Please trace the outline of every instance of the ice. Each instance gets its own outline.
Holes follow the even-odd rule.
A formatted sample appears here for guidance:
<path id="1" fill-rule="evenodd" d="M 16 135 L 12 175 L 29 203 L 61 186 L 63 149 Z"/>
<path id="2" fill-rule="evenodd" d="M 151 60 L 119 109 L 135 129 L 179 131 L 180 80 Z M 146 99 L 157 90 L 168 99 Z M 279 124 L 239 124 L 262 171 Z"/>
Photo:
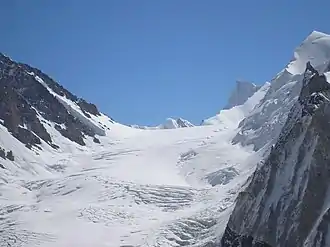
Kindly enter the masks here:
<path id="1" fill-rule="evenodd" d="M 44 120 L 45 124 L 55 143 L 59 143 L 59 150 L 43 147 L 38 156 L 10 135 L 4 127 L 0 126 L 4 133 L 0 135 L 4 146 L 13 148 L 18 160 L 14 162 L 5 161 L 6 173 L 0 176 L 11 183 L 4 182 L 1 186 L 0 205 L 9 209 L 2 214 L 3 218 L 0 230 L 4 232 L 2 240 L 9 243 L 10 239 L 18 240 L 10 246 L 20 246 L 23 242 L 30 246 L 115 246 L 176 246 L 184 243 L 189 246 L 198 246 L 204 243 L 216 241 L 216 237 L 223 231 L 225 224 L 219 226 L 219 222 L 226 222 L 235 200 L 236 196 L 247 177 L 251 174 L 256 163 L 246 161 L 255 154 L 250 150 L 230 143 L 236 129 L 223 130 L 217 126 L 201 126 L 189 128 L 150 130 L 139 130 L 115 123 L 111 123 L 112 129 L 105 136 L 101 136 L 103 146 L 95 145 L 92 141 L 87 143 L 86 147 L 82 147 L 64 138 L 54 130 L 51 123 Z M 235 175 L 223 183 L 213 184 L 206 179 L 210 176 L 235 169 Z"/>

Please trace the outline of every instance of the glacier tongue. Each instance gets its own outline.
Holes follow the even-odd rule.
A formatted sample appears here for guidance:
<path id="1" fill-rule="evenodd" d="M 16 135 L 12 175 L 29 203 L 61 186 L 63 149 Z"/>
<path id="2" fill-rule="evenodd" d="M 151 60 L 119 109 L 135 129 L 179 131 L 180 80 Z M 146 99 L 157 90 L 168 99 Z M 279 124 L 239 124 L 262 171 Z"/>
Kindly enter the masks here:
<path id="1" fill-rule="evenodd" d="M 218 235 L 223 231 L 240 187 L 244 185 L 247 176 L 253 172 L 255 165 L 253 154 L 250 150 L 231 145 L 230 141 L 234 132 L 224 131 L 217 126 L 209 126 L 156 131 L 132 129 L 127 127 L 114 125 L 112 129 L 111 145 L 85 147 L 82 151 L 71 152 L 67 150 L 60 154 L 43 150 L 40 155 L 45 159 L 38 160 L 22 151 L 23 158 L 30 160 L 30 167 L 49 168 L 48 172 L 32 176 L 1 174 L 5 182 L 1 185 L 2 191 L 0 199 L 3 208 L 0 241 L 16 247 L 23 242 L 33 246 L 39 245 L 44 247 L 77 245 L 110 246 L 206 246 L 215 243 Z M 224 181 L 212 187 L 209 181 L 210 175 Z M 236 171 L 229 177 L 222 177 L 231 171 Z M 101 138 L 102 143 L 106 143 L 106 136 Z M 9 161 L 4 164 L 9 168 Z M 16 243 L 11 239 L 17 239 Z"/>

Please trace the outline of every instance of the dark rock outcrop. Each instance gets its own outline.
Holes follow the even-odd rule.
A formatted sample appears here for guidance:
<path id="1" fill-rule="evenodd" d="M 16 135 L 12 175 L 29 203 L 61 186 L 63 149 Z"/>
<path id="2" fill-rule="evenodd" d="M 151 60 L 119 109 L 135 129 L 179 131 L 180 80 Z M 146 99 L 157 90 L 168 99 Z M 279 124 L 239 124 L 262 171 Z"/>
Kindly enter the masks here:
<path id="1" fill-rule="evenodd" d="M 6 159 L 6 154 L 5 149 L 4 149 L 0 147 L 0 156 L 2 159 Z"/>
<path id="2" fill-rule="evenodd" d="M 39 144 L 41 143 L 39 137 L 44 140 L 46 143 L 51 143 L 52 141 L 50 136 L 44 127 L 40 122 L 37 116 L 36 112 L 27 101 L 25 97 L 14 88 L 9 85 L 5 85 L 6 83 L 6 79 L 0 78 L 0 118 L 4 120 L 4 126 L 19 140 L 23 143 L 26 144 L 30 143 L 32 145 Z M 38 133 L 38 137 L 32 133 Z M 21 127 L 25 125 L 26 129 Z"/>
<path id="3" fill-rule="evenodd" d="M 95 105 L 91 103 L 89 103 L 85 100 L 81 98 L 79 98 L 75 95 L 56 82 L 51 78 L 47 75 L 38 69 L 32 67 L 26 64 L 19 63 L 21 64 L 19 65 L 26 69 L 26 71 L 32 72 L 40 77 L 55 93 L 61 96 L 65 96 L 72 101 L 77 103 L 80 107 L 83 112 L 87 112 L 96 116 L 100 115 L 100 113 Z"/>
<path id="4" fill-rule="evenodd" d="M 14 156 L 12 151 L 11 150 L 6 152 L 6 151 L 5 149 L 0 147 L 0 157 L 3 159 L 8 159 L 12 161 L 14 161 Z"/>
<path id="5" fill-rule="evenodd" d="M 96 106 L 81 99 L 71 93 L 48 76 L 39 70 L 23 63 L 17 63 L 0 53 L 0 119 L 4 119 L 4 125 L 12 134 L 16 138 L 28 146 L 38 146 L 42 140 L 54 148 L 58 147 L 52 140 L 50 135 L 47 131 L 42 122 L 41 117 L 56 124 L 55 127 L 63 136 L 81 145 L 85 145 L 84 139 L 85 135 L 93 137 L 97 134 L 90 125 L 83 122 L 70 112 L 65 107 L 42 83 L 44 83 L 52 90 L 59 95 L 63 96 L 78 104 L 85 115 L 90 117 L 89 114 L 100 115 Z M 65 125 L 65 128 L 59 127 Z"/>
<path id="6" fill-rule="evenodd" d="M 90 113 L 96 116 L 99 116 L 100 114 L 100 113 L 95 105 L 91 103 L 86 102 L 84 99 L 79 99 L 78 102 L 78 104 L 83 111 L 86 112 Z"/>
<path id="7" fill-rule="evenodd" d="M 98 138 L 94 137 L 93 140 L 94 143 L 96 143 L 100 144 L 100 140 Z"/>
<path id="8" fill-rule="evenodd" d="M 6 157 L 8 159 L 12 161 L 14 161 L 14 156 L 12 151 L 8 151 Z"/>
<path id="9" fill-rule="evenodd" d="M 302 84 L 303 86 L 298 100 L 291 110 L 276 144 L 272 147 L 269 157 L 258 168 L 254 173 L 249 185 L 244 192 L 240 193 L 234 210 L 230 218 L 222 240 L 222 247 L 247 246 L 254 247 L 258 246 L 277 247 L 306 246 L 325 247 L 330 245 L 330 212 L 330 167 L 330 133 L 328 128 L 330 121 L 330 86 L 324 75 L 319 73 L 308 63 Z"/>

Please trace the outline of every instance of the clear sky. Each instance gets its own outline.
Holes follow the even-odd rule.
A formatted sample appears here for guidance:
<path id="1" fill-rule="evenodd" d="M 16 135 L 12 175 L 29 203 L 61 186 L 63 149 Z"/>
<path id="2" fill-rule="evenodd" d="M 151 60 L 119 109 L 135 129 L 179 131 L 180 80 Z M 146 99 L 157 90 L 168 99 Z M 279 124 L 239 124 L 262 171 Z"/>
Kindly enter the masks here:
<path id="1" fill-rule="evenodd" d="M 281 0 L 248 0 L 168 0 L 164 1 L 146 0 L 59 0 L 55 1 L 35 0 L 8 0 L 0 2 L 0 51 L 14 59 L 38 67 L 74 93 L 98 105 L 101 110 L 119 122 L 130 124 L 155 125 L 161 123 L 168 117 L 182 117 L 199 124 L 203 118 L 214 115 L 224 106 L 237 79 L 242 79 L 261 84 L 270 79 L 286 65 L 292 57 L 293 51 L 312 30 L 316 30 L 330 33 L 329 1 Z"/>

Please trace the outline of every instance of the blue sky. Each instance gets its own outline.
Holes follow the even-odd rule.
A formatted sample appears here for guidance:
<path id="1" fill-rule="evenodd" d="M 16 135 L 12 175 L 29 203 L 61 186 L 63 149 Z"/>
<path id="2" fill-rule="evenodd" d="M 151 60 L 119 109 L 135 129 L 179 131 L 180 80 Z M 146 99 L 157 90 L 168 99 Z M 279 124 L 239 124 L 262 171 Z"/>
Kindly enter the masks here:
<path id="1" fill-rule="evenodd" d="M 330 33 L 329 16 L 330 2 L 320 0 L 316 5 L 312 1 L 298 0 L 257 1 L 183 0 L 152 1 L 140 0 L 102 0 L 92 1 L 82 0 L 32 1 L 13 0 L 0 2 L 0 51 L 15 59 L 39 68 L 77 95 L 98 105 L 101 110 L 120 122 L 130 124 L 154 125 L 163 122 L 166 117 L 182 117 L 199 124 L 203 118 L 214 115 L 224 106 L 237 79 L 249 80 L 259 84 L 271 79 L 292 58 L 293 50 L 312 30 L 316 30 Z"/>

